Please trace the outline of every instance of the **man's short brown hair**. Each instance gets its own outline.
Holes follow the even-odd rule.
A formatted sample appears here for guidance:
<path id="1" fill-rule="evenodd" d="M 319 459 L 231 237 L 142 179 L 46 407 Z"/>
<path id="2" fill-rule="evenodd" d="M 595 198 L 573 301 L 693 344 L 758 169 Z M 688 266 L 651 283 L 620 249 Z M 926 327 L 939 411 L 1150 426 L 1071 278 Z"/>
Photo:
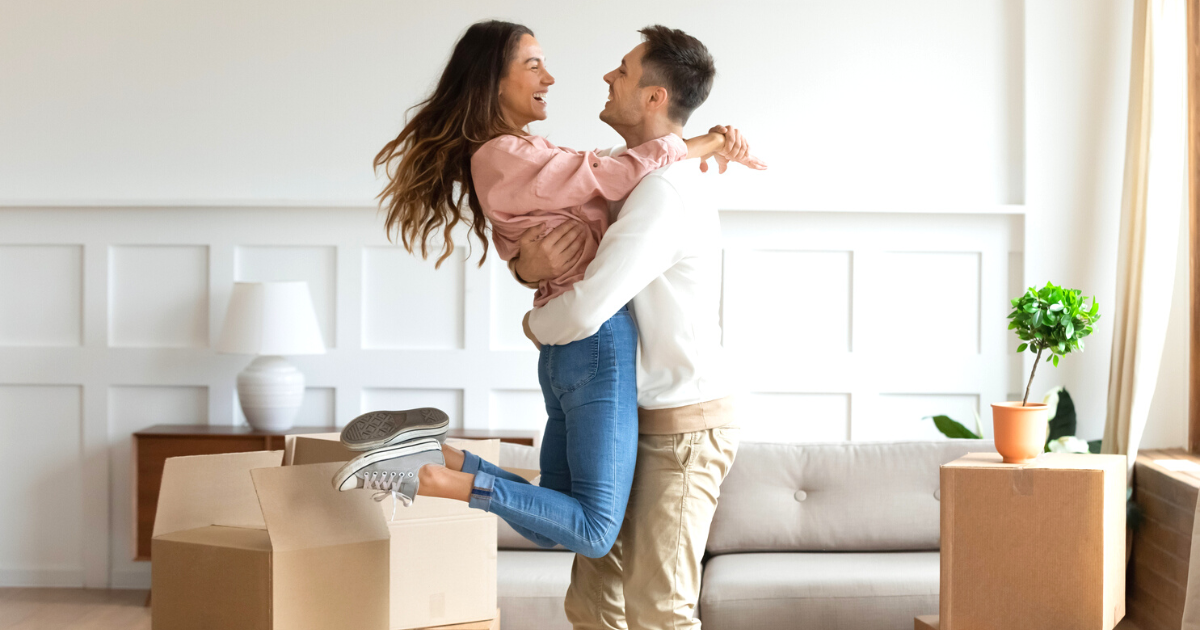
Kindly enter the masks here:
<path id="1" fill-rule="evenodd" d="M 668 117 L 680 124 L 685 124 L 693 111 L 705 102 L 711 90 L 716 71 L 714 62 L 706 47 L 697 39 L 678 29 L 671 29 L 661 25 L 652 25 L 639 30 L 645 39 L 646 46 L 642 62 L 643 73 L 640 86 L 657 85 L 667 89 L 669 97 Z"/>

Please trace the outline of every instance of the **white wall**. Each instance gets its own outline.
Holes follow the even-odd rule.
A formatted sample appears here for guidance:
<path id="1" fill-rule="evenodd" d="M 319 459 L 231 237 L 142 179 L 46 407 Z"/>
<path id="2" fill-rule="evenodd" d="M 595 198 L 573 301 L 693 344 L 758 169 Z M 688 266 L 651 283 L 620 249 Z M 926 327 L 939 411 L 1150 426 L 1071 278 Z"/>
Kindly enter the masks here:
<path id="1" fill-rule="evenodd" d="M 771 172 L 726 174 L 719 197 L 726 232 L 725 343 L 745 365 L 759 438 L 800 440 L 921 438 L 930 435 L 920 416 L 943 411 L 963 418 L 1023 387 L 1021 367 L 1001 329 L 1006 296 L 1047 279 L 1085 289 L 1111 306 L 1128 81 L 1130 7 L 1120 0 L 935 0 L 757 3 L 736 7 L 714 2 L 503 3 L 285 2 L 21 2 L 7 3 L 0 35 L 0 203 L 0 356 L 1 462 L 68 485 L 52 507 L 22 487 L 9 489 L 0 531 L 0 584 L 145 585 L 148 567 L 128 562 L 128 435 L 148 423 L 237 423 L 232 377 L 244 360 L 211 352 L 232 281 L 286 275 L 309 279 L 332 352 L 296 361 L 309 376 L 306 422 L 339 425 L 364 408 L 428 400 L 447 407 L 464 427 L 534 426 L 539 413 L 532 359 L 514 322 L 529 300 L 501 268 L 463 264 L 435 273 L 385 244 L 370 200 L 379 188 L 369 161 L 436 77 L 455 37 L 475 18 L 500 17 L 525 22 L 537 32 L 558 82 L 551 91 L 551 118 L 534 129 L 570 146 L 605 146 L 618 140 L 595 116 L 605 97 L 601 78 L 637 40 L 635 28 L 660 20 L 704 39 L 718 61 L 719 81 L 689 131 L 728 121 L 744 128 Z M 1110 330 L 1102 324 L 1086 353 L 1039 377 L 1034 392 L 1065 382 L 1076 396 L 1084 437 L 1098 437 L 1103 421 Z M 61 531 L 29 530 L 26 513 L 59 523 Z M 762 330 L 778 331 L 782 352 L 763 351 Z M 768 273 L 785 280 L 785 291 L 759 291 Z M 873 303 L 904 304 L 894 318 Z M 827 310 L 811 296 L 840 295 Z M 822 332 L 844 331 L 844 344 Z M 421 309 L 404 310 L 419 295 Z"/>
<path id="2" fill-rule="evenodd" d="M 399 128 L 404 109 L 417 102 L 437 77 L 456 37 L 473 20 L 496 16 L 526 23 L 538 34 L 558 83 L 550 92 L 551 118 L 535 129 L 568 146 L 609 146 L 619 139 L 596 118 L 607 93 L 601 79 L 639 39 L 635 29 L 659 21 L 688 30 L 706 42 L 717 60 L 719 76 L 712 98 L 693 118 L 694 132 L 727 121 L 742 126 L 775 168 L 724 198 L 723 208 L 807 210 L 904 208 L 964 211 L 1022 201 L 1022 49 L 1021 0 L 877 0 L 743 3 L 735 9 L 719 2 L 463 2 L 421 3 L 363 0 L 352 3 L 214 0 L 202 3 L 113 0 L 92 3 L 20 0 L 7 3 L 0 27 L 0 139 L 0 198 L 21 203 L 167 200 L 291 200 L 364 203 L 379 191 L 369 160 Z"/>

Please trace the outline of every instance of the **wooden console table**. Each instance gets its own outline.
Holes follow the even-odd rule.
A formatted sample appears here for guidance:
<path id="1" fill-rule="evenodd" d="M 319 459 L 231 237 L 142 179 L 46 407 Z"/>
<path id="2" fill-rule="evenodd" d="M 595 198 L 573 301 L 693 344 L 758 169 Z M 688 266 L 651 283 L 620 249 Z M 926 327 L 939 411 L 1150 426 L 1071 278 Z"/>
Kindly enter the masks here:
<path id="1" fill-rule="evenodd" d="M 285 435 L 334 432 L 332 427 L 297 427 L 284 432 L 261 432 L 244 426 L 172 425 L 156 425 L 133 434 L 132 468 L 134 496 L 134 536 L 135 561 L 150 561 L 151 541 L 164 464 L 167 458 L 174 457 L 284 449 Z M 452 429 L 447 432 L 448 437 L 466 439 L 498 439 L 504 442 L 533 446 L 537 434 L 530 431 L 505 431 Z"/>

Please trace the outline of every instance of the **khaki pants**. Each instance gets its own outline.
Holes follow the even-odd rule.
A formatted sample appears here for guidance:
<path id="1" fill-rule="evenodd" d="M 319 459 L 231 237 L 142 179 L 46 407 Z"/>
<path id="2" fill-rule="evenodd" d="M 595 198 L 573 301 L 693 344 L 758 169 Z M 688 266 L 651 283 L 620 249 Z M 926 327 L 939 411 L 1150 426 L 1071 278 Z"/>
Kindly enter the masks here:
<path id="1" fill-rule="evenodd" d="M 576 555 L 565 603 L 566 613 L 575 630 L 679 630 L 700 628 L 700 622 L 694 616 L 701 585 L 701 562 L 722 483 L 736 456 L 740 430 L 732 426 L 673 435 L 640 435 L 633 485 L 622 529 L 610 553 L 598 560 Z"/>

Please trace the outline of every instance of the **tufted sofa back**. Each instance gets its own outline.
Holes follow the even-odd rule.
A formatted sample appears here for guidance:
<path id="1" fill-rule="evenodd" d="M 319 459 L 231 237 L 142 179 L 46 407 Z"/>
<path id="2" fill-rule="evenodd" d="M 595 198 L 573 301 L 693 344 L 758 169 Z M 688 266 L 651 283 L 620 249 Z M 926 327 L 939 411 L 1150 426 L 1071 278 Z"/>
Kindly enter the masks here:
<path id="1" fill-rule="evenodd" d="M 810 444 L 741 443 L 733 468 L 723 484 L 707 547 L 709 554 L 761 551 L 838 551 L 935 550 L 939 548 L 939 466 L 970 452 L 994 451 L 992 443 L 975 439 L 919 442 Z"/>

